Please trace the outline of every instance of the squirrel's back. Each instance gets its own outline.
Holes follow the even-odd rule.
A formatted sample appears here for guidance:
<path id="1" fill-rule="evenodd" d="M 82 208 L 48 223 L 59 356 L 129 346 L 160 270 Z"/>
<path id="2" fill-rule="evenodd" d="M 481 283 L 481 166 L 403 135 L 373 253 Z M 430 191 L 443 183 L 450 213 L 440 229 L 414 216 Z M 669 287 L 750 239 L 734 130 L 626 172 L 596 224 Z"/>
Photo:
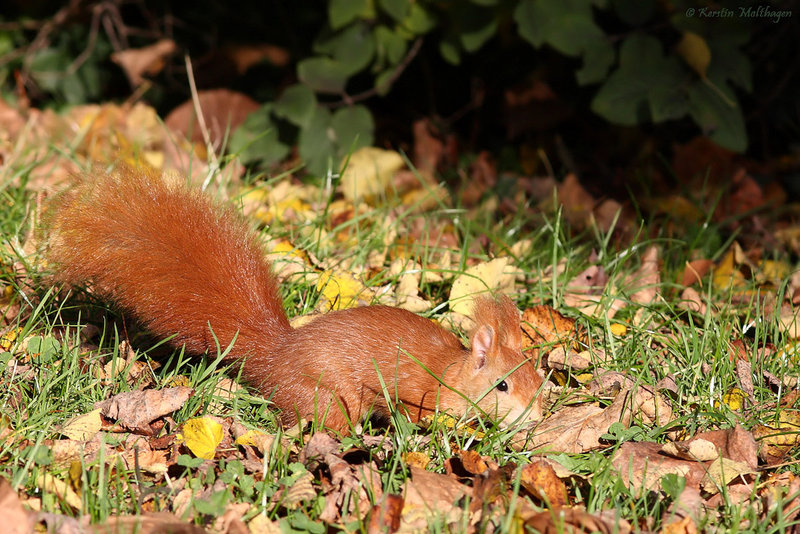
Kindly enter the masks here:
<path id="1" fill-rule="evenodd" d="M 271 342 L 277 342 L 291 330 L 280 299 L 275 278 L 253 231 L 228 207 L 215 202 L 207 195 L 176 182 L 169 182 L 153 171 L 124 167 L 111 173 L 97 172 L 90 178 L 84 177 L 56 201 L 50 225 L 51 234 L 48 257 L 56 266 L 58 280 L 74 286 L 90 284 L 93 291 L 113 300 L 123 308 L 132 312 L 154 333 L 163 337 L 174 336 L 170 343 L 196 353 L 216 352 L 218 343 L 224 349 L 237 337 L 230 359 L 269 352 Z"/>

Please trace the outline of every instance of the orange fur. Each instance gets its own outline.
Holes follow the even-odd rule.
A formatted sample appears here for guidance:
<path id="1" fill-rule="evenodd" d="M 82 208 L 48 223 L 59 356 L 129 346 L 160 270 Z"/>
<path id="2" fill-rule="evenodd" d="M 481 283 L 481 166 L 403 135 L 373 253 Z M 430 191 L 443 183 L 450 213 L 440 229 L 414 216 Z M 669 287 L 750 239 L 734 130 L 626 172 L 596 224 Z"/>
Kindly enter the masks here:
<path id="1" fill-rule="evenodd" d="M 400 309 L 383 306 L 357 308 L 329 313 L 298 329 L 292 329 L 283 310 L 278 285 L 253 231 L 230 209 L 183 185 L 168 184 L 155 172 L 126 168 L 86 178 L 55 202 L 48 257 L 56 266 L 57 280 L 75 286 L 91 283 L 96 291 L 132 313 L 158 337 L 174 336 L 170 343 L 196 354 L 216 351 L 215 335 L 223 349 L 236 339 L 227 362 L 243 362 L 242 373 L 245 379 L 281 408 L 283 423 L 292 424 L 297 416 L 323 419 L 327 427 L 344 431 L 370 411 L 385 418 L 396 404 L 414 421 L 438 408 L 463 415 L 474 401 L 489 415 L 499 419 L 540 417 L 537 395 L 542 380 L 522 354 L 519 315 L 510 299 L 477 298 L 472 351 L 465 349 L 455 335 L 429 320 Z M 504 379 L 506 392 L 495 388 Z"/>

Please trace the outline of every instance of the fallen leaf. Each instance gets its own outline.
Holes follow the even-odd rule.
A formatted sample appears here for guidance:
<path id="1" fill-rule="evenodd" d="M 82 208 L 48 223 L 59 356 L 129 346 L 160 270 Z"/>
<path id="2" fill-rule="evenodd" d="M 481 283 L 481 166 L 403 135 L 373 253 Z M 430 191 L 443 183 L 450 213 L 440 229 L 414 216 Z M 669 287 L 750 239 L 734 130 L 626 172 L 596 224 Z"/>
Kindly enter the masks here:
<path id="1" fill-rule="evenodd" d="M 223 439 L 223 429 L 221 424 L 213 419 L 208 417 L 201 417 L 188 420 L 183 425 L 182 432 L 185 444 L 192 452 L 196 457 L 208 460 L 213 459 L 217 448 Z"/>
<path id="2" fill-rule="evenodd" d="M 372 147 L 362 147 L 345 158 L 347 165 L 342 174 L 339 188 L 347 201 L 354 202 L 361 199 L 369 201 L 383 194 L 391 183 L 393 174 L 405 166 L 405 162 L 398 152 Z"/>
<path id="3" fill-rule="evenodd" d="M 627 534 L 631 532 L 631 527 L 625 520 L 618 518 L 614 512 L 608 513 L 590 514 L 584 510 L 577 508 L 564 508 L 556 507 L 551 510 L 536 513 L 525 519 L 524 523 L 526 530 L 546 534 L 556 534 L 568 532 L 579 532 L 607 534 Z M 605 515 L 610 517 L 603 517 Z"/>
<path id="4" fill-rule="evenodd" d="M 195 143 L 199 143 L 205 146 L 205 139 L 197 119 L 197 107 L 202 111 L 203 121 L 208 130 L 209 140 L 212 147 L 219 148 L 226 139 L 245 121 L 249 114 L 259 109 L 260 105 L 254 100 L 245 94 L 227 89 L 211 89 L 197 92 L 198 101 L 197 106 L 192 98 L 184 102 L 172 110 L 163 121 L 170 130 L 178 132 Z"/>
<path id="5" fill-rule="evenodd" d="M 473 307 L 473 301 L 475 297 L 490 291 L 505 293 L 511 293 L 515 282 L 515 276 L 513 270 L 511 258 L 501 257 L 493 260 L 475 265 L 469 268 L 463 273 L 457 276 L 452 285 L 449 302 L 451 311 L 467 316 L 471 315 Z"/>
<path id="6" fill-rule="evenodd" d="M 85 414 L 77 416 L 66 421 L 61 428 L 61 433 L 71 439 L 79 441 L 86 441 L 91 439 L 102 428 L 102 420 L 100 414 L 100 409 L 95 409 Z"/>
<path id="7" fill-rule="evenodd" d="M 143 76 L 148 75 L 152 76 L 160 72 L 164 68 L 166 58 L 173 54 L 176 48 L 175 42 L 170 39 L 162 39 L 151 45 L 137 49 L 129 49 L 111 53 L 111 60 L 122 68 L 133 87 L 137 87 L 145 81 Z"/>
<path id="8" fill-rule="evenodd" d="M 0 517 L 2 517 L 3 531 L 9 534 L 27 534 L 34 531 L 34 525 L 36 522 L 36 517 L 33 513 L 26 511 L 19 499 L 18 495 L 13 489 L 8 481 L 5 477 L 0 477 Z"/>
<path id="9" fill-rule="evenodd" d="M 95 405 L 105 417 L 116 421 L 123 426 L 132 430 L 143 430 L 151 422 L 165 415 L 172 413 L 180 408 L 193 393 L 193 388 L 180 386 L 158 390 L 152 390 L 136 391 L 121 393 Z"/>
<path id="10" fill-rule="evenodd" d="M 550 507 L 557 506 L 561 506 L 567 503 L 567 489 L 565 483 L 557 476 L 553 467 L 547 462 L 543 460 L 535 460 L 521 468 L 520 483 L 531 495 L 540 499 Z"/>
<path id="11" fill-rule="evenodd" d="M 355 307 L 358 303 L 359 298 L 365 298 L 368 293 L 366 287 L 349 272 L 326 270 L 321 274 L 317 283 L 317 289 L 321 294 L 321 303 L 325 310 L 340 310 Z"/>

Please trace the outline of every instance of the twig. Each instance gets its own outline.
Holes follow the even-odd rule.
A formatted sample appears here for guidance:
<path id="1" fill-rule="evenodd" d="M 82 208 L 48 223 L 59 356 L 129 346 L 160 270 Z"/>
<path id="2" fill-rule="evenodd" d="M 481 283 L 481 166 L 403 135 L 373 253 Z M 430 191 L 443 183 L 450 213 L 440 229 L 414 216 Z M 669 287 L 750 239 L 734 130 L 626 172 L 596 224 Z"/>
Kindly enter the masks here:
<path id="1" fill-rule="evenodd" d="M 207 148 L 207 151 L 214 167 L 219 168 L 219 165 L 214 148 L 211 142 L 211 137 L 205 121 L 200 103 L 195 81 L 192 64 L 188 53 L 185 58 L 188 79 L 194 108 L 198 124 Z"/>
<path id="2" fill-rule="evenodd" d="M 343 92 L 341 101 L 330 104 L 330 108 L 336 108 L 345 105 L 349 106 L 377 95 L 379 91 L 393 84 L 407 67 L 418 53 L 423 43 L 423 38 L 419 37 L 414 43 L 404 58 L 395 68 L 391 75 L 379 85 L 355 95 L 349 95 Z"/>

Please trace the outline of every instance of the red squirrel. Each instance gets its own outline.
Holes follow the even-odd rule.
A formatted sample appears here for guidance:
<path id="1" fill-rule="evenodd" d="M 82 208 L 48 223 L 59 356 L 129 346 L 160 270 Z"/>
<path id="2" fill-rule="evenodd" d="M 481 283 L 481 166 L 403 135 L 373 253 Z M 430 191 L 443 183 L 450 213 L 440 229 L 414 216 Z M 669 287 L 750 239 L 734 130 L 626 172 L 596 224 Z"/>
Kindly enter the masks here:
<path id="1" fill-rule="evenodd" d="M 466 349 L 455 335 L 436 323 L 405 310 L 386 306 L 360 307 L 327 313 L 298 328 L 290 327 L 276 279 L 255 231 L 229 206 L 225 206 L 184 184 L 166 180 L 158 172 L 124 167 L 109 173 L 99 172 L 84 177 L 54 201 L 49 218 L 50 241 L 46 258 L 54 265 L 56 280 L 72 286 L 90 285 L 92 290 L 133 314 L 151 332 L 194 354 L 213 353 L 235 342 L 223 363 L 241 365 L 242 378 L 281 409 L 281 423 L 291 426 L 300 417 L 321 422 L 329 429 L 346 432 L 369 412 L 388 419 L 391 404 L 401 408 L 413 422 L 437 410 L 463 416 L 475 403 L 488 417 L 506 424 L 537 419 L 542 415 L 537 393 L 543 383 L 533 364 L 522 355 L 519 312 L 509 298 L 478 297 L 475 302 L 474 318 L 477 325 L 471 335 L 471 350 Z"/>

